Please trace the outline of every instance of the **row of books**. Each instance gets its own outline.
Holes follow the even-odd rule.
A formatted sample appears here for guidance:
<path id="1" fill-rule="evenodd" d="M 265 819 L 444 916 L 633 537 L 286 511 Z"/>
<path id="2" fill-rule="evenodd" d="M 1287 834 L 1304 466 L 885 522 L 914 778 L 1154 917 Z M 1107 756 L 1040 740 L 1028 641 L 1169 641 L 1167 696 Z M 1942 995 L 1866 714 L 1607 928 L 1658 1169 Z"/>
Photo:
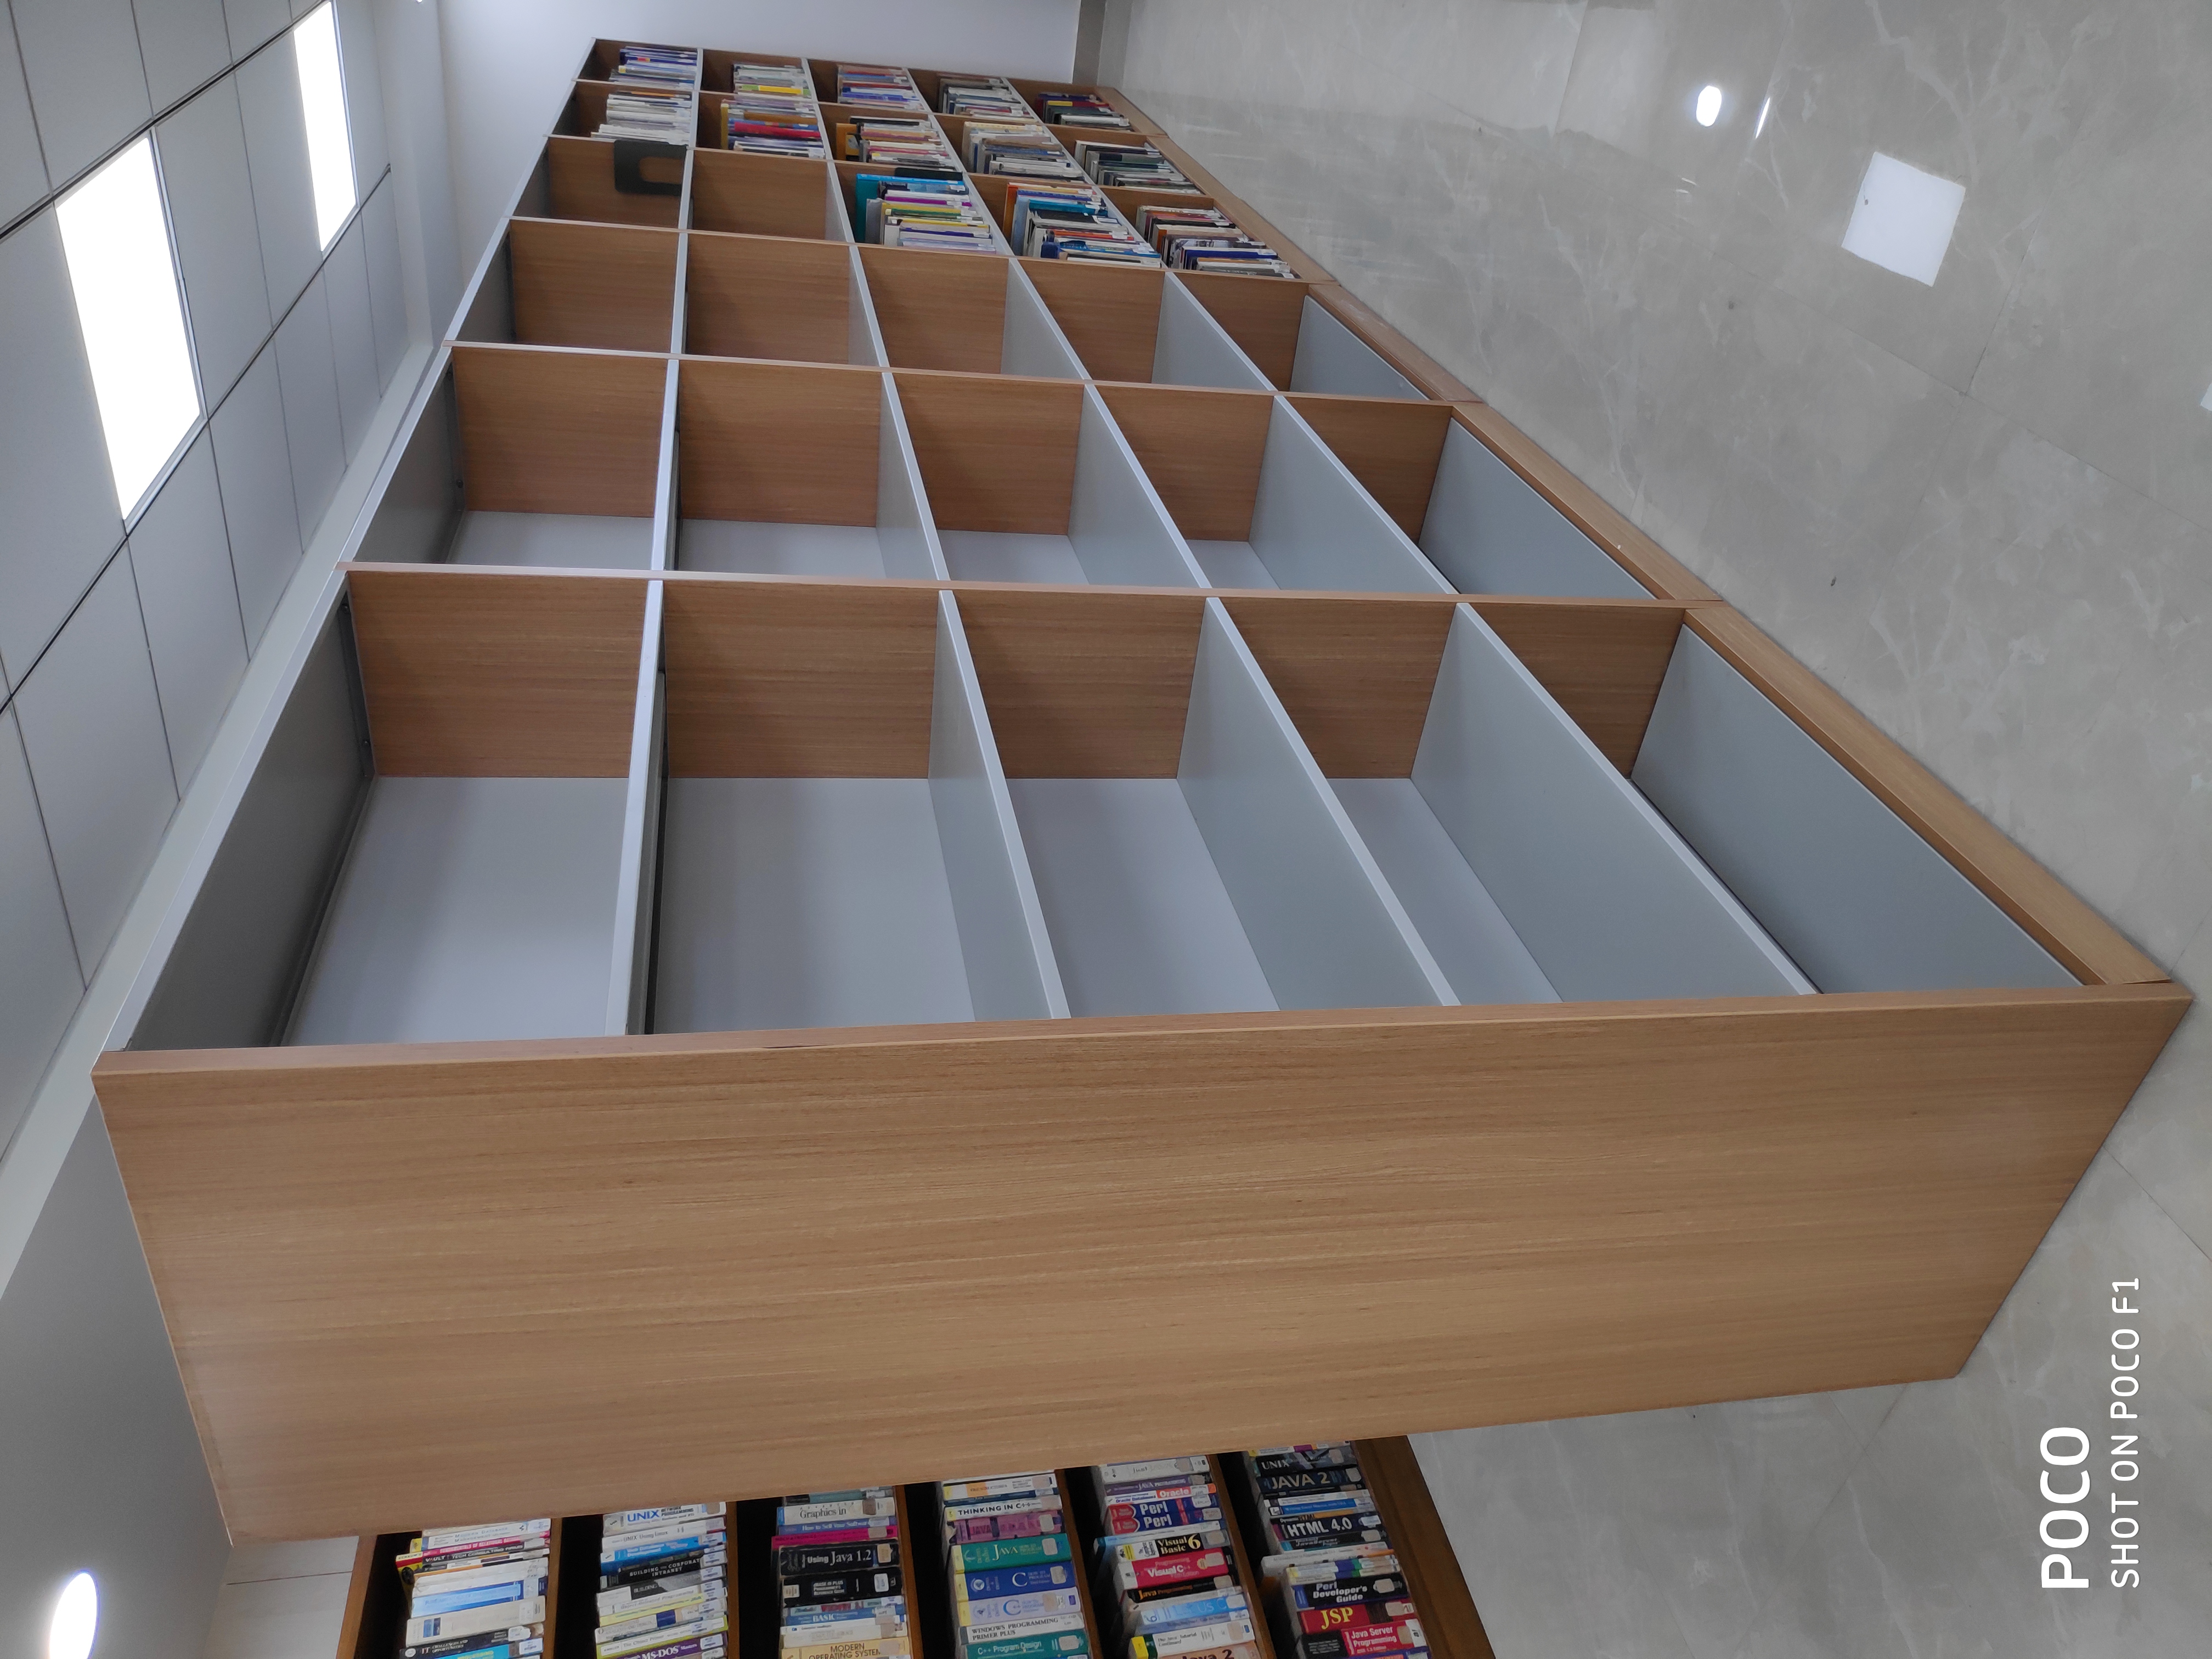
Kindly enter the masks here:
<path id="1" fill-rule="evenodd" d="M 1027 103 L 1005 77 L 975 75 L 945 74 L 939 76 L 938 109 L 939 112 L 984 119 L 1034 120 L 1036 117 Z"/>
<path id="2" fill-rule="evenodd" d="M 1045 92 L 1037 98 L 1036 106 L 1048 124 L 1108 130 L 1130 130 L 1133 124 L 1102 98 L 1087 91 Z"/>
<path id="3" fill-rule="evenodd" d="M 1260 1651 L 1250 1600 L 1239 1578 L 1229 1528 L 1234 1524 L 1210 1459 L 1201 1455 L 1097 1465 L 1099 1540 L 1094 1572 L 1101 1624 L 1115 1629 L 1130 1659 L 1257 1659 Z"/>
<path id="4" fill-rule="evenodd" d="M 1139 207 L 1137 229 L 1152 248 L 1172 268 L 1184 270 L 1291 277 L 1296 275 L 1290 264 L 1271 246 L 1245 234 L 1229 216 L 1211 205 L 1149 204 Z"/>
<path id="5" fill-rule="evenodd" d="M 726 1653 L 730 1644 L 726 1505 L 718 1502 L 615 1511 L 603 1516 L 594 1627 L 595 1659 L 704 1659 Z"/>
<path id="6" fill-rule="evenodd" d="M 739 61 L 733 65 L 732 96 L 726 108 L 726 136 L 729 149 L 819 160 L 827 155 L 819 110 L 804 69 L 785 63 Z"/>
<path id="7" fill-rule="evenodd" d="M 699 58 L 696 51 L 691 49 L 624 45 L 617 48 L 617 62 L 609 74 L 609 81 L 689 90 L 696 84 Z"/>
<path id="8" fill-rule="evenodd" d="M 605 115 L 594 136 L 612 138 L 635 138 L 688 146 L 693 140 L 693 100 L 690 93 L 640 87 L 609 91 Z"/>
<path id="9" fill-rule="evenodd" d="M 1428 1659 L 1427 1638 L 1353 1446 L 1346 1442 L 1257 1449 L 1239 1461 L 1266 1541 L 1261 1572 L 1271 1606 L 1279 1659 Z"/>
<path id="10" fill-rule="evenodd" d="M 962 159 L 969 173 L 1048 179 L 1080 179 L 1083 175 L 1070 155 L 1047 128 L 1033 118 L 970 118 L 960 138 Z"/>
<path id="11" fill-rule="evenodd" d="M 1016 183 L 1009 187 L 1007 203 L 1008 241 L 1017 252 L 1028 257 L 1096 261 L 1157 267 L 1160 257 L 1131 230 L 1097 188 L 1079 180 L 1066 184 Z"/>
<path id="12" fill-rule="evenodd" d="M 427 1531 L 412 1539 L 396 1563 L 405 1599 L 405 1616 L 400 1639 L 403 1659 L 518 1659 L 544 1654 L 551 1579 L 550 1519 L 544 1519 Z"/>
<path id="13" fill-rule="evenodd" d="M 1044 1471 L 942 1482 L 939 1486 L 945 1565 L 951 1600 L 957 1659 L 1091 1659 L 1089 1627 L 1084 1613 L 1074 1537 L 1056 1474 Z"/>
<path id="14" fill-rule="evenodd" d="M 927 112 L 928 106 L 906 70 L 889 65 L 839 64 L 836 101 L 842 104 Z"/>
<path id="15" fill-rule="evenodd" d="M 1085 173 L 1103 185 L 1198 193 L 1196 186 L 1150 142 L 1140 139 L 1122 140 L 1076 139 L 1072 149 Z"/>
<path id="16" fill-rule="evenodd" d="M 924 171 L 956 177 L 961 170 L 959 161 L 940 129 L 926 116 L 919 118 L 867 116 L 836 123 L 834 137 L 838 159 L 865 162 L 908 172 Z"/>
<path id="17" fill-rule="evenodd" d="M 994 252 L 999 247 L 988 212 L 968 182 L 957 177 L 923 177 L 861 173 L 854 181 L 854 228 L 860 240 L 888 246 L 944 251 Z"/>
<path id="18" fill-rule="evenodd" d="M 788 1496 L 778 1503 L 773 1541 L 779 1607 L 780 1651 L 785 1659 L 911 1659 L 913 1643 L 902 1570 L 896 1496 L 890 1487 Z"/>

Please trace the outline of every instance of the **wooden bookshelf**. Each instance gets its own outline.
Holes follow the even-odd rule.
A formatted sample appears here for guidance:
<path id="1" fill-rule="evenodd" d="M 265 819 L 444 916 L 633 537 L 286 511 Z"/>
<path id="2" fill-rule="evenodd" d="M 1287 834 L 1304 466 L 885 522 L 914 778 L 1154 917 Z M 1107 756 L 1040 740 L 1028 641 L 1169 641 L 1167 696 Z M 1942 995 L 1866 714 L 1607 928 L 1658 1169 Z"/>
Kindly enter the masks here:
<path id="1" fill-rule="evenodd" d="M 2155 963 L 1105 88 L 1223 210 L 1291 259 L 1291 279 L 856 244 L 847 164 L 727 151 L 702 110 L 698 146 L 624 170 L 611 141 L 555 131 L 436 358 L 270 738 L 153 975 L 146 1019 L 94 1078 L 228 1523 L 239 1538 L 314 1537 L 653 1503 L 703 1486 L 740 1497 L 1122 1455 L 1133 1446 L 1308 1442 L 1947 1376 L 1976 1341 L 2190 1000 Z M 1316 1369 L 1301 1310 L 1358 1304 L 1371 1358 Z M 1407 1458 L 1379 1458 L 1435 1585 L 1450 1571 Z M 1312 1225 L 1315 1170 L 1389 1198 L 1361 1227 Z M 1174 1355 L 1171 1387 L 1125 1385 L 1135 1333 Z M 702 105 L 742 54 L 719 44 L 701 55 Z M 613 64 L 604 41 L 579 68 L 573 116 Z M 834 96 L 836 64 L 772 55 Z M 1443 1645 L 1480 1659 L 1479 1620 Z"/>

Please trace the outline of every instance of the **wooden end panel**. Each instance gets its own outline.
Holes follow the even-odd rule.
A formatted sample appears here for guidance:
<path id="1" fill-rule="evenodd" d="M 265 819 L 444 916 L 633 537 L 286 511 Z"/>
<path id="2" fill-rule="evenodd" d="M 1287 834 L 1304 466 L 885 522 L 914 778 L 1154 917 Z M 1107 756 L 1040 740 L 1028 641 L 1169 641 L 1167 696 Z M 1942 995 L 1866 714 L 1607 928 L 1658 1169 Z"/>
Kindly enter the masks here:
<path id="1" fill-rule="evenodd" d="M 962 618 L 1006 772 L 1015 777 L 1171 777 L 1178 769 L 1204 607 L 1199 594 L 962 587 L 957 591 Z"/>
<path id="2" fill-rule="evenodd" d="M 1411 605 L 1355 598 L 1238 592 L 1223 601 L 1324 775 L 1344 778 L 1407 777 L 1412 771 L 1453 613 L 1449 605 Z"/>
<path id="3" fill-rule="evenodd" d="M 902 410 L 923 477 L 934 522 L 940 530 L 1066 534 L 1068 527 L 1084 393 L 1079 382 L 899 371 L 896 377 Z"/>
<path id="4" fill-rule="evenodd" d="M 1418 542 L 1423 528 L 1452 413 L 1442 404 L 1316 394 L 1293 395 L 1289 401 L 1407 535 Z"/>
<path id="5" fill-rule="evenodd" d="M 363 1626 L 376 1572 L 379 1540 L 374 1535 L 362 1535 L 357 1540 L 337 1645 L 334 1650 L 337 1659 L 369 1659 L 363 1644 Z"/>
<path id="6" fill-rule="evenodd" d="M 690 220 L 692 229 L 769 236 L 823 239 L 830 203 L 830 175 L 826 161 L 717 149 L 703 149 L 694 152 Z"/>
<path id="7" fill-rule="evenodd" d="M 1721 597 L 1565 467 L 1486 404 L 1462 400 L 1453 406 L 1455 418 L 1656 596 L 1682 603 L 1717 602 Z"/>
<path id="8" fill-rule="evenodd" d="M 623 777 L 628 773 L 646 599 L 646 583 L 520 569 L 487 571 L 437 565 L 410 570 L 356 568 L 349 576 L 354 627 L 377 770 L 386 775 Z"/>
<path id="9" fill-rule="evenodd" d="M 299 1537 L 613 1508 L 689 1491 L 752 1495 L 930 1479 L 949 1469 L 1083 1465 L 1148 1445 L 1269 1445 L 1820 1391 L 1951 1375 L 1965 1361 L 2187 1003 L 2173 987 L 1232 1016 L 471 1045 L 108 1054 L 94 1077 L 227 1520 L 240 1538 Z M 1354 1230 L 1312 1227 L 1309 1170 L 1392 1194 Z M 1364 1342 L 1316 1368 L 1304 1316 L 1322 1303 L 1360 1307 Z M 1173 1389 L 1114 1388 L 1133 1328 L 1179 1355 Z M 1231 1297 L 1190 1262 L 1267 1262 Z"/>
<path id="10" fill-rule="evenodd" d="M 1178 278 L 1279 389 L 1290 386 L 1305 297 L 1312 285 L 1307 282 L 1271 277 L 1193 272 L 1178 275 Z"/>
<path id="11" fill-rule="evenodd" d="M 516 218 L 508 231 L 516 339 L 525 343 L 665 353 L 672 332 L 678 237 L 671 230 Z"/>
<path id="12" fill-rule="evenodd" d="M 2151 984 L 2168 979 L 2163 969 L 1847 702 L 1735 611 L 1724 606 L 1698 606 L 1687 611 L 1687 624 L 2070 971 L 2093 983 Z"/>
<path id="13" fill-rule="evenodd" d="M 1483 599 L 1468 601 L 1624 775 L 1633 767 L 1686 614 L 1682 609 L 1647 601 Z"/>
<path id="14" fill-rule="evenodd" d="M 687 270 L 686 351 L 709 356 L 845 363 L 849 356 L 852 290 L 849 253 L 845 245 L 817 240 L 733 235 L 701 232 L 690 236 Z"/>
<path id="15" fill-rule="evenodd" d="M 501 346 L 455 345 L 451 355 L 459 418 L 466 507 L 476 511 L 651 517 L 653 512 L 668 360 L 663 357 L 607 356 Z"/>
<path id="16" fill-rule="evenodd" d="M 1265 392 L 1161 386 L 1103 386 L 1097 388 L 1182 533 L 1189 538 L 1241 540 L 1248 538 L 1274 399 Z"/>
<path id="17" fill-rule="evenodd" d="M 872 525 L 876 520 L 884 383 L 880 372 L 872 368 L 685 359 L 681 365 L 678 394 L 678 465 L 681 512 L 684 517 L 780 522 Z"/>
<path id="18" fill-rule="evenodd" d="M 1164 276 L 1159 270 L 1127 268 L 1083 260 L 1024 259 L 1023 268 L 1089 374 L 1094 379 L 1149 383 L 1152 374 Z"/>
<path id="19" fill-rule="evenodd" d="M 871 299 L 890 361 L 896 368 L 995 374 L 1000 370 L 1004 347 L 1008 262 L 1000 256 L 936 252 L 862 244 L 860 250 Z"/>
<path id="20" fill-rule="evenodd" d="M 665 616 L 668 765 L 671 775 L 719 777 L 918 777 L 928 775 L 937 625 L 936 590 L 926 585 L 695 582 L 668 585 Z"/>
<path id="21" fill-rule="evenodd" d="M 681 205 L 678 193 L 624 192 L 615 188 L 612 141 L 592 137 L 554 136 L 549 139 L 546 151 L 551 212 L 561 219 L 675 228 Z M 682 185 L 682 160 L 653 157 L 641 164 L 641 175 L 648 182 Z"/>
<path id="22" fill-rule="evenodd" d="M 1475 393 L 1338 282 L 1316 284 L 1311 296 L 1431 398 L 1447 402 L 1475 400 Z"/>
<path id="23" fill-rule="evenodd" d="M 1355 1449 L 1419 1613 L 1434 1659 L 1497 1659 L 1413 1449 L 1404 1437 L 1358 1442 Z"/>

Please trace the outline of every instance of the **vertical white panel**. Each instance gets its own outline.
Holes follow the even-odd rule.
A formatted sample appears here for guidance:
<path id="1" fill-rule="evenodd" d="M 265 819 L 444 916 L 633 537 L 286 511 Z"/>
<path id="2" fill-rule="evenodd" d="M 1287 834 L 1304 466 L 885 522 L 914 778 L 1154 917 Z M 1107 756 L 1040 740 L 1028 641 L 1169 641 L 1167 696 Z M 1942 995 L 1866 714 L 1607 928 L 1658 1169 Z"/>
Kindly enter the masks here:
<path id="1" fill-rule="evenodd" d="M 887 366 L 888 359 L 856 246 L 848 248 L 848 362 L 855 365 Z"/>
<path id="2" fill-rule="evenodd" d="M 1085 388 L 1067 536 L 1086 580 L 1092 584 L 1188 586 L 1205 586 L 1206 581 L 1157 493 L 1095 388 Z"/>
<path id="3" fill-rule="evenodd" d="M 15 695 L 15 705 L 48 831 L 78 954 L 88 970 L 95 969 L 150 862 L 178 799 L 137 595 L 127 557 L 116 558 Z"/>
<path id="4" fill-rule="evenodd" d="M 268 335 L 272 319 L 258 246 L 254 202 L 235 80 L 227 77 L 172 115 L 155 130 L 163 184 L 185 287 L 204 398 L 209 407 L 219 404 Z"/>
<path id="5" fill-rule="evenodd" d="M 883 403 L 880 419 L 877 520 L 884 572 L 888 577 L 921 580 L 950 580 L 950 573 L 927 504 L 921 473 L 900 409 L 895 381 L 887 374 L 882 379 Z"/>
<path id="6" fill-rule="evenodd" d="M 1419 544 L 1432 562 L 1462 592 L 1608 598 L 1650 598 L 1646 589 L 1474 435 L 1455 421 L 1449 424 Z"/>
<path id="7" fill-rule="evenodd" d="M 1006 262 L 1007 276 L 1000 371 L 1005 374 L 1079 380 L 1085 378 L 1084 368 L 1018 261 L 1010 259 Z"/>
<path id="8" fill-rule="evenodd" d="M 344 438 L 340 416 L 334 351 L 325 281 L 319 274 L 281 325 L 274 340 L 283 392 L 286 435 L 302 544 L 311 540 L 334 493 L 345 465 Z"/>
<path id="9" fill-rule="evenodd" d="M 235 76 L 244 123 L 261 253 L 272 312 L 283 315 L 313 276 L 322 254 L 307 146 L 305 118 L 295 54 L 289 47 L 261 52 L 240 64 Z"/>
<path id="10" fill-rule="evenodd" d="M 0 708 L 0 1146 L 4 1146 L 29 1103 L 40 1079 L 84 989 L 46 830 L 19 737 L 15 710 Z"/>
<path id="11" fill-rule="evenodd" d="M 152 111 L 131 0 L 12 0 L 16 34 L 48 169 L 58 187 L 64 185 L 149 119 Z"/>
<path id="12" fill-rule="evenodd" d="M 380 392 L 388 387 L 408 347 L 410 337 L 402 270 L 396 208 L 396 185 L 387 178 L 363 207 L 362 219 L 369 279 Z"/>
<path id="13" fill-rule="evenodd" d="M 284 410 L 275 348 L 265 349 L 247 369 L 211 422 L 217 471 L 231 544 L 231 554 L 249 649 L 257 649 L 262 635 L 303 550 L 286 443 Z"/>
<path id="14" fill-rule="evenodd" d="M 856 239 L 841 177 L 833 167 L 824 163 L 824 239 L 853 243 Z"/>
<path id="15" fill-rule="evenodd" d="M 665 682 L 661 670 L 665 583 L 647 583 L 622 828 L 605 1032 L 611 1036 L 633 1035 L 643 1031 L 651 967 L 650 951 L 665 769 Z"/>
<path id="16" fill-rule="evenodd" d="M 1811 991 L 1808 980 L 1468 605 L 1456 608 L 1412 775 L 1424 798 L 1560 995 L 1566 1000 L 1777 994 Z"/>
<path id="17" fill-rule="evenodd" d="M 50 186 L 13 30 L 0 30 L 0 222 L 8 222 L 42 197 Z"/>
<path id="18" fill-rule="evenodd" d="M 357 197 L 365 199 L 386 170 L 388 156 L 378 62 L 377 33 L 373 0 L 337 0 L 336 12 Z"/>
<path id="19" fill-rule="evenodd" d="M 107 464 L 105 442 L 54 214 L 47 210 L 0 240 L 0 661 L 10 683 L 21 678 L 121 539 L 123 526 Z"/>
<path id="20" fill-rule="evenodd" d="M 1288 402 L 1279 398 L 1273 404 L 1249 534 L 1251 548 L 1282 588 L 1378 592 L 1446 592 L 1454 591 Z"/>
<path id="21" fill-rule="evenodd" d="M 1824 992 L 2071 986 L 2078 982 L 2047 951 L 1701 638 L 1682 630 L 1631 777 Z"/>
<path id="22" fill-rule="evenodd" d="M 1152 378 L 1155 383 L 1237 388 L 1268 391 L 1273 386 L 1206 310 L 1170 273 L 1164 283 Z"/>
<path id="23" fill-rule="evenodd" d="M 1286 1009 L 1450 1005 L 1456 998 L 1394 896 L 1218 599 L 1206 600 L 1177 779 L 1279 1006 Z"/>
<path id="24" fill-rule="evenodd" d="M 1317 392 L 1421 399 L 1425 394 L 1309 295 L 1304 301 L 1290 390 L 1295 392 Z"/>
<path id="25" fill-rule="evenodd" d="M 333 249 L 323 270 L 323 285 L 329 308 L 337 398 L 346 460 L 349 463 L 358 451 L 380 403 L 380 386 L 363 225 L 357 219 Z"/>
<path id="26" fill-rule="evenodd" d="M 939 592 L 930 757 L 930 790 L 975 1018 L 987 1019 L 1065 1018 L 1069 1011 L 1019 830 L 952 595 Z"/>
<path id="27" fill-rule="evenodd" d="M 164 108 L 225 70 L 233 62 L 222 0 L 134 0 L 137 30 L 154 109 Z"/>
<path id="28" fill-rule="evenodd" d="M 246 665 L 247 656 L 210 438 L 204 433 L 186 453 L 131 532 L 130 556 L 140 596 L 173 770 L 180 787 L 188 787 Z"/>

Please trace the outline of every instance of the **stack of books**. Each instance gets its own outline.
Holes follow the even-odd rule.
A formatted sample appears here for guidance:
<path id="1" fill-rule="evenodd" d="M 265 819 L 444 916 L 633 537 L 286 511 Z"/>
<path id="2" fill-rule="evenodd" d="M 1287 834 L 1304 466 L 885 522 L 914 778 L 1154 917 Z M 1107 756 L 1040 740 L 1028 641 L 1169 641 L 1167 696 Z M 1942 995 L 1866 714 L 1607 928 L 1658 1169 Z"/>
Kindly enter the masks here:
<path id="1" fill-rule="evenodd" d="M 641 88 L 609 92 L 605 114 L 594 136 L 612 138 L 635 138 L 688 146 L 693 137 L 693 105 L 690 93 Z"/>
<path id="2" fill-rule="evenodd" d="M 860 240 L 890 246 L 984 252 L 999 251 L 988 215 L 968 183 L 960 179 L 861 173 L 854 182 L 856 229 Z"/>
<path id="3" fill-rule="evenodd" d="M 1077 139 L 1073 149 L 1085 173 L 1102 185 L 1193 193 L 1200 193 L 1185 175 L 1155 147 L 1144 140 Z"/>
<path id="4" fill-rule="evenodd" d="M 653 1659 L 697 1659 L 726 1653 L 729 1642 L 726 1504 L 714 1503 L 617 1511 L 604 1516 L 599 1566 L 595 1659 L 618 1659 L 650 1654 Z"/>
<path id="5" fill-rule="evenodd" d="M 430 1531 L 415 1538 L 396 1563 L 408 1600 L 402 1650 L 412 1659 L 513 1659 L 545 1652 L 547 1602 L 550 1581 L 550 1518 Z"/>
<path id="6" fill-rule="evenodd" d="M 1178 270 L 1292 277 L 1296 273 L 1273 248 L 1245 234 L 1230 216 L 1213 206 L 1146 204 L 1138 209 L 1138 228 L 1146 240 L 1171 267 Z"/>
<path id="7" fill-rule="evenodd" d="M 1258 1640 L 1249 1600 L 1238 1580 L 1229 1528 L 1233 1523 L 1207 1457 L 1189 1455 L 1097 1466 L 1101 1532 L 1097 1577 L 1102 1623 L 1113 1622 L 1131 1659 L 1259 1659 Z"/>
<path id="8" fill-rule="evenodd" d="M 1034 121 L 1034 113 L 1009 82 L 1000 76 L 947 74 L 939 76 L 938 109 L 939 112 L 979 118 Z"/>
<path id="9" fill-rule="evenodd" d="M 1001 175 L 1018 178 L 1079 180 L 1083 175 L 1069 155 L 1048 130 L 1032 118 L 970 118 L 962 135 L 963 159 L 969 173 Z"/>
<path id="10" fill-rule="evenodd" d="M 1158 265 L 1160 257 L 1122 222 L 1101 191 L 1080 181 L 1066 185 L 1020 182 L 1009 187 L 1006 207 L 1010 245 L 1027 257 L 1092 260 L 1148 266 Z"/>
<path id="11" fill-rule="evenodd" d="M 1257 1450 L 1241 1459 L 1267 1542 L 1261 1571 L 1273 1606 L 1279 1659 L 1427 1659 L 1427 1644 L 1419 1614 L 1352 1444 L 1333 1443 Z"/>
<path id="12" fill-rule="evenodd" d="M 739 61 L 732 66 L 732 96 L 726 106 L 727 144 L 732 149 L 820 160 L 827 155 L 818 107 L 802 70 L 788 64 Z"/>
<path id="13" fill-rule="evenodd" d="M 961 170 L 958 159 L 940 130 L 928 118 L 865 117 L 837 123 L 835 131 L 836 154 L 841 160 L 866 162 L 905 174 L 919 173 L 957 178 Z"/>
<path id="14" fill-rule="evenodd" d="M 1036 106 L 1048 124 L 1109 130 L 1131 130 L 1132 123 L 1100 97 L 1089 92 L 1048 92 L 1039 95 Z"/>
<path id="15" fill-rule="evenodd" d="M 952 1595 L 957 1659 L 1088 1659 L 1091 1648 L 1078 1576 L 1080 1570 L 1056 1474 L 1042 1472 L 941 1482 L 946 1567 Z"/>
<path id="16" fill-rule="evenodd" d="M 609 81 L 665 88 L 689 89 L 696 84 L 698 62 L 697 52 L 690 49 L 623 45 L 618 48 L 618 62 L 609 76 Z"/>
<path id="17" fill-rule="evenodd" d="M 888 1487 L 787 1496 L 779 1502 L 772 1544 L 777 1576 L 782 1659 L 909 1659 L 913 1648 L 903 1581 L 896 1494 Z"/>
<path id="18" fill-rule="evenodd" d="M 890 66 L 841 64 L 838 70 L 837 103 L 926 112 L 928 107 L 905 70 Z"/>

